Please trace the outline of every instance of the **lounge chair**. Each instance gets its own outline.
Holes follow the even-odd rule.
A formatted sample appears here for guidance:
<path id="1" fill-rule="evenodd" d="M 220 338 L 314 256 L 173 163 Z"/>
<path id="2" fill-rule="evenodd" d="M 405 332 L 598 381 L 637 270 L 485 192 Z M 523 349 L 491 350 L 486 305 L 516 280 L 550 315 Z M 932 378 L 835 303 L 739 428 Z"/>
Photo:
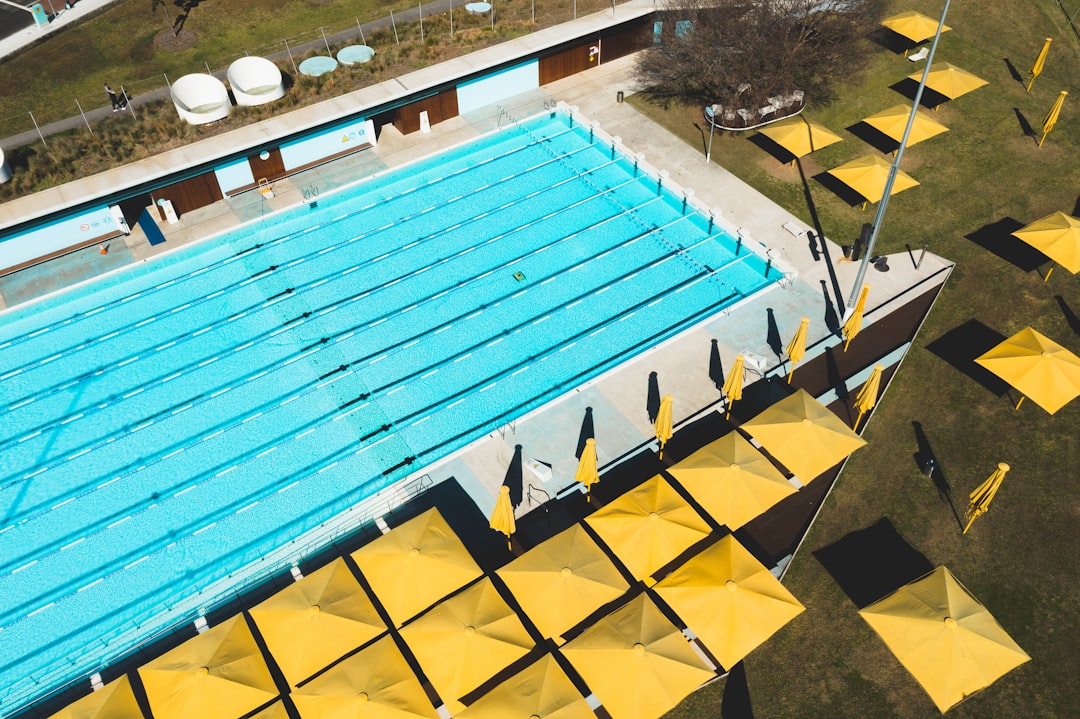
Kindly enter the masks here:
<path id="1" fill-rule="evenodd" d="M 914 53 L 907 56 L 907 59 L 911 62 L 916 62 L 920 61 L 924 59 L 929 55 L 929 50 L 927 46 L 923 46 L 920 50 Z"/>

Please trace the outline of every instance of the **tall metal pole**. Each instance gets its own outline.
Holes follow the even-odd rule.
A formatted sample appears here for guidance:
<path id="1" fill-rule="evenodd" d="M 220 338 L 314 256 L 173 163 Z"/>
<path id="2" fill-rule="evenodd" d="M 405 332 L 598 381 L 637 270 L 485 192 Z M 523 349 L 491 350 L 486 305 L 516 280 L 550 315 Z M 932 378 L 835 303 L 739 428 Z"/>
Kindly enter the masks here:
<path id="1" fill-rule="evenodd" d="M 879 202 L 868 241 L 847 305 L 849 309 L 854 308 L 864 282 L 865 274 L 877 240 L 903 154 L 916 117 L 931 66 L 950 4 L 950 0 L 945 0 L 938 27 L 931 46 L 920 82 L 916 92 L 906 126 L 884 187 L 883 196 Z"/>

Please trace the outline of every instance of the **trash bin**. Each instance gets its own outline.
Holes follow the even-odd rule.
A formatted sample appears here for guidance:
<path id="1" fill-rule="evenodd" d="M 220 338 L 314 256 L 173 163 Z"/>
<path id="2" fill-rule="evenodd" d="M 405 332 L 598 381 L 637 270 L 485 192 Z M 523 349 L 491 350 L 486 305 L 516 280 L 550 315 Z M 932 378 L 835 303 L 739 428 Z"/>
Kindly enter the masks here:
<path id="1" fill-rule="evenodd" d="M 624 92 L 620 90 L 621 91 L 617 91 L 617 96 L 616 94 L 617 102 L 618 103 L 622 103 L 624 99 Z"/>

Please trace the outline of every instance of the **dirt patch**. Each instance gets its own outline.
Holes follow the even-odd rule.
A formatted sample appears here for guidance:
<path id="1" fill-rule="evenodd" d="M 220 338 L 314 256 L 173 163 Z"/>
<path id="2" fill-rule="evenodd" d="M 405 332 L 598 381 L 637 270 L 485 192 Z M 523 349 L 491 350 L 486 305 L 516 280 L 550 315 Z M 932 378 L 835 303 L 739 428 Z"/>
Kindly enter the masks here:
<path id="1" fill-rule="evenodd" d="M 174 34 L 173 29 L 166 29 L 157 33 L 154 38 L 154 47 L 158 50 L 166 52 L 176 52 L 188 49 L 194 46 L 197 41 L 197 35 L 192 31 L 185 29 L 181 29 L 179 33 Z"/>
<path id="2" fill-rule="evenodd" d="M 801 183 L 802 181 L 799 170 L 799 166 L 781 162 L 772 156 L 768 156 L 760 159 L 757 164 L 767 174 L 786 183 Z M 821 172 L 821 167 L 814 161 L 807 157 L 801 158 L 802 172 L 808 178 L 815 176 Z"/>

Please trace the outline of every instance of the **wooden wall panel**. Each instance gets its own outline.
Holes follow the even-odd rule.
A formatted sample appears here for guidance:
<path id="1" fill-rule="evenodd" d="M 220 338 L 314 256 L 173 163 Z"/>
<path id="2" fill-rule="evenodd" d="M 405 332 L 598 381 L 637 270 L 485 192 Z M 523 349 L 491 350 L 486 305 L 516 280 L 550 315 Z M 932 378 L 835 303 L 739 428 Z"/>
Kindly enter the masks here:
<path id="1" fill-rule="evenodd" d="M 254 178 L 257 184 L 259 179 L 264 178 L 272 182 L 287 175 L 280 149 L 275 147 L 268 150 L 269 156 L 266 160 L 262 160 L 258 154 L 252 155 L 248 157 L 249 164 Z"/>
<path id="2" fill-rule="evenodd" d="M 590 47 L 598 45 L 600 39 L 596 38 L 587 39 L 583 38 L 575 45 L 550 55 L 539 57 L 539 84 L 542 86 L 596 66 L 596 60 L 589 61 Z"/>
<path id="3" fill-rule="evenodd" d="M 458 109 L 456 88 L 450 88 L 439 93 L 398 108 L 395 113 L 394 124 L 395 128 L 403 134 L 419 131 L 420 127 L 420 114 L 423 110 L 428 112 L 429 122 L 433 125 L 458 115 Z"/>
<path id="4" fill-rule="evenodd" d="M 604 62 L 616 59 L 647 48 L 653 44 L 653 17 L 645 17 L 623 25 L 605 30 L 601 34 L 601 60 Z"/>
<path id="5" fill-rule="evenodd" d="M 152 193 L 155 200 L 159 198 L 165 198 L 171 201 L 178 215 L 212 204 L 223 199 L 223 195 L 215 175 L 212 171 L 159 188 Z"/>

